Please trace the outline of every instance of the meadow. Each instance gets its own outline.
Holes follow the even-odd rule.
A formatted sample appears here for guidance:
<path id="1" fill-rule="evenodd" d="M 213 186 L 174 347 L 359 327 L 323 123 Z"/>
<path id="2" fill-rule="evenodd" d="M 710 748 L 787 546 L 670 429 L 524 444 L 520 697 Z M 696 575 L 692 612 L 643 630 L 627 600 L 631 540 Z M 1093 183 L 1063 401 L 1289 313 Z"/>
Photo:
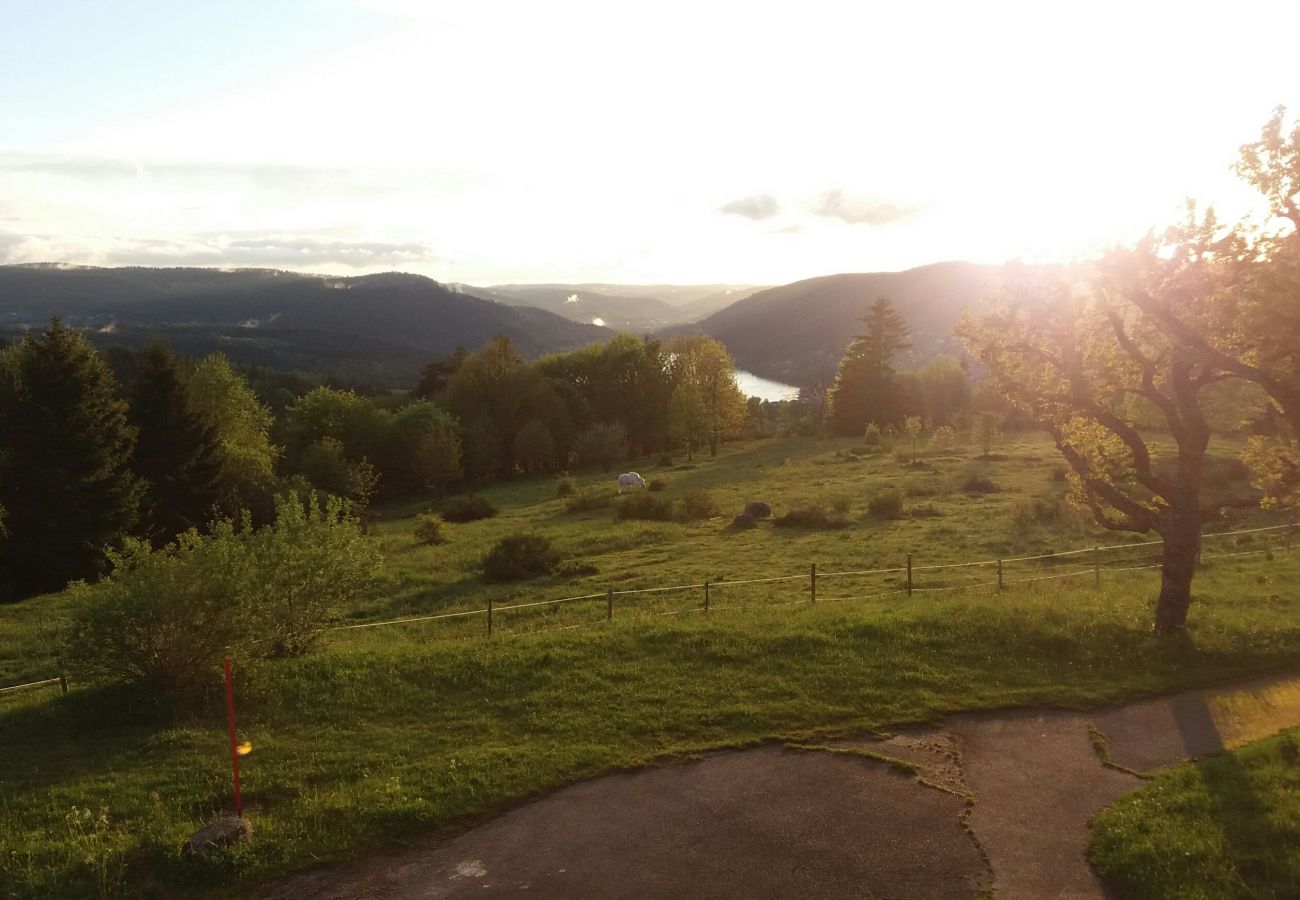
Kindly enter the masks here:
<path id="1" fill-rule="evenodd" d="M 654 459 L 631 463 L 669 499 L 708 490 L 722 514 L 695 522 L 620 520 L 613 506 L 570 512 L 550 476 L 488 486 L 479 493 L 500 510 L 492 519 L 443 526 L 449 542 L 430 546 L 416 541 L 417 514 L 441 503 L 421 501 L 379 510 L 373 533 L 387 559 L 381 584 L 334 623 L 346 627 L 461 611 L 466 616 L 331 632 L 318 652 L 292 661 L 236 660 L 241 733 L 255 748 L 244 761 L 245 795 L 257 830 L 254 844 L 195 863 L 179 859 L 180 841 L 231 805 L 223 702 L 216 692 L 200 710 L 173 711 L 123 686 L 74 680 L 68 698 L 48 686 L 0 696 L 0 897 L 57 897 L 226 893 L 395 844 L 457 830 L 550 789 L 598 773 L 731 746 L 879 731 L 964 710 L 1031 704 L 1088 707 L 1149 693 L 1293 667 L 1300 662 L 1300 561 L 1285 549 L 1285 531 L 1245 533 L 1208 541 L 1185 640 L 1159 640 L 1149 633 L 1158 578 L 1149 546 L 1121 546 L 1104 554 L 1100 584 L 1094 583 L 1090 553 L 1007 564 L 1002 592 L 992 564 L 946 569 L 924 567 L 1029 556 L 1150 539 L 1103 532 L 1065 503 L 1063 470 L 1050 444 L 1035 435 L 1001 439 L 987 460 L 969 446 L 923 452 L 914 465 L 907 448 L 869 452 L 852 442 L 782 439 L 726 445 L 718 458 L 660 467 Z M 58 636 L 70 599 L 60 594 L 0 609 L 0 686 L 35 680 L 76 665 L 60 659 Z M 518 530 L 549 536 L 566 559 L 564 572 L 519 584 L 491 584 L 478 574 L 478 562 L 493 541 Z M 1224 511 L 1211 530 L 1236 531 L 1278 523 L 1259 512 L 1230 442 L 1224 442 L 1209 475 Z M 736 529 L 730 521 L 748 499 L 768 502 L 777 515 L 815 504 L 836 527 Z M 579 490 L 614 494 L 613 474 L 581 472 Z M 702 611 L 702 582 L 751 582 L 711 588 L 709 614 Z M 606 592 L 681 586 L 684 590 L 616 594 L 611 614 Z M 497 608 L 491 640 L 481 611 L 490 597 Z M 905 561 L 913 554 L 915 594 L 905 594 Z M 815 605 L 806 574 L 814 562 L 819 573 Z"/>

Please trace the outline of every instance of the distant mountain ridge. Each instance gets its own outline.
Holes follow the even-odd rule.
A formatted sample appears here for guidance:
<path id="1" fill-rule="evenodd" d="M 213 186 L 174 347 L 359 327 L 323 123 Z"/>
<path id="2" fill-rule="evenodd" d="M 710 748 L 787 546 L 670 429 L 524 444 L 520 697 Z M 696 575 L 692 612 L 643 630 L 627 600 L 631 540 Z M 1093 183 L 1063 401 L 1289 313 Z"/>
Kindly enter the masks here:
<path id="1" fill-rule="evenodd" d="M 308 365 L 333 372 L 342 336 L 353 339 L 364 353 L 345 355 L 356 374 L 371 369 L 384 372 L 384 380 L 414 381 L 422 362 L 447 354 L 462 345 L 474 350 L 498 333 L 509 336 L 526 356 L 576 348 L 609 337 L 609 330 L 574 322 L 539 309 L 508 306 L 452 290 L 424 276 L 390 273 L 352 277 L 319 276 L 265 269 L 143 268 L 105 268 L 52 265 L 0 265 L 0 327 L 17 328 L 39 326 L 55 315 L 94 332 L 101 343 L 183 333 L 187 347 L 221 349 L 239 362 L 245 352 L 272 366 L 279 350 L 299 368 Z"/>
<path id="2" fill-rule="evenodd" d="M 1000 267 L 961 262 L 942 262 L 899 272 L 829 275 L 759 291 L 698 322 L 689 329 L 678 327 L 671 331 L 694 330 L 722 340 L 740 366 L 762 376 L 799 385 L 816 372 L 834 368 L 854 334 L 862 333 L 861 319 L 869 303 L 879 296 L 889 297 L 911 328 L 910 362 L 918 363 L 940 354 L 960 355 L 962 343 L 950 333 L 964 310 L 978 308 L 991 293 L 993 279 Z"/>

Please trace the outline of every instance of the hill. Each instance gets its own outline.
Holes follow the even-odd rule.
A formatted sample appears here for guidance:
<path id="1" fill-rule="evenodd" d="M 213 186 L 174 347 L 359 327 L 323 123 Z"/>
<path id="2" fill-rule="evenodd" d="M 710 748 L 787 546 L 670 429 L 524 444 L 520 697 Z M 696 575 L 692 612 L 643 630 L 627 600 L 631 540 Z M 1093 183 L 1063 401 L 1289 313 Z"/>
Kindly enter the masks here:
<path id="1" fill-rule="evenodd" d="M 172 339 L 189 350 L 220 349 L 238 361 L 311 371 L 340 371 L 340 359 L 350 377 L 381 383 L 413 382 L 422 362 L 452 352 L 459 344 L 474 349 L 498 333 L 509 336 L 526 356 L 578 347 L 608 337 L 609 331 L 532 308 L 518 308 L 458 292 L 422 276 L 394 273 L 345 278 L 256 269 L 228 271 L 198 268 L 111 268 L 25 265 L 0 267 L 0 324 L 10 329 L 40 326 L 55 314 L 78 326 L 93 330 L 100 344 L 137 344 L 157 336 Z"/>
<path id="2" fill-rule="evenodd" d="M 582 323 L 591 323 L 597 318 L 608 327 L 620 330 L 645 331 L 698 321 L 763 288 L 759 286 L 710 284 L 704 285 L 548 284 L 505 284 L 485 287 L 458 285 L 452 286 L 467 293 L 508 304 L 534 306 Z"/>
<path id="3" fill-rule="evenodd" d="M 979 305 L 987 295 L 996 267 L 958 262 L 944 262 L 900 272 L 833 275 L 809 279 L 761 291 L 736 302 L 699 322 L 694 329 L 723 341 L 741 367 L 770 378 L 798 385 L 820 370 L 833 369 L 853 336 L 861 331 L 860 320 L 868 304 L 878 296 L 889 296 L 911 328 L 912 362 L 919 362 L 941 353 L 959 354 L 962 347 L 950 331 L 965 309 Z"/>

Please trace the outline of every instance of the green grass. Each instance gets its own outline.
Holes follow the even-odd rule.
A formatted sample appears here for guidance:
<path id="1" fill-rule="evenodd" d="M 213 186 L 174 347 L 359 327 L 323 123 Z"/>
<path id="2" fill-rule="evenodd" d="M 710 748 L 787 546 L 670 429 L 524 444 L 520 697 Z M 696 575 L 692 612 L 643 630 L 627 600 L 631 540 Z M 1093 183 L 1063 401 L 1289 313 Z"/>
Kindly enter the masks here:
<path id="1" fill-rule="evenodd" d="M 858 601 L 776 606 L 807 598 L 806 580 L 712 588 L 710 616 L 699 612 L 703 591 L 619 595 L 609 624 L 604 599 L 505 611 L 500 606 L 620 589 L 806 573 L 896 567 L 913 551 L 917 565 L 1032 554 L 1114 541 L 1077 516 L 1012 516 L 1019 503 L 1061 495 L 1050 445 L 1029 437 L 1004 443 L 996 460 L 973 461 L 954 450 L 909 467 L 884 454 L 859 460 L 844 452 L 849 442 L 775 441 L 728 447 L 717 460 L 667 470 L 636 464 L 670 483 L 661 497 L 708 489 L 721 503 L 720 518 L 696 523 L 618 521 L 612 508 L 570 514 L 556 495 L 554 478 L 522 480 L 481 491 L 501 510 L 493 519 L 447 527 L 448 544 L 423 546 L 413 534 L 426 501 L 384 509 L 375 534 L 388 559 L 384 583 L 339 619 L 354 624 L 497 605 L 494 640 L 485 640 L 483 615 L 336 633 L 311 657 L 274 663 L 237 660 L 241 731 L 255 746 L 243 769 L 257 834 L 255 844 L 199 864 L 182 864 L 177 849 L 184 838 L 230 804 L 223 704 L 217 695 L 200 710 L 174 715 L 119 687 L 75 681 L 69 698 L 45 687 L 0 698 L 0 897 L 73 897 L 118 892 L 133 896 L 240 892 L 285 874 L 470 824 L 532 796 L 595 774 L 713 748 L 780 739 L 804 743 L 934 719 L 948 712 L 1036 703 L 1083 707 L 1300 664 L 1300 553 L 1206 561 L 1187 641 L 1158 641 L 1149 634 L 1157 576 L 1147 571 L 1107 575 L 1097 590 L 1089 577 L 1024 584 L 998 594 L 985 585 L 990 569 L 917 570 L 918 585 L 955 590 Z M 71 599 L 62 594 L 0 609 L 0 686 L 46 676 L 62 667 L 56 636 Z M 596 566 L 596 575 L 551 576 L 516 585 L 485 584 L 476 567 L 490 544 L 514 530 L 546 534 L 569 560 Z M 777 514 L 807 503 L 848 510 L 849 527 L 832 531 L 729 527 L 746 499 L 766 500 Z M 818 598 L 857 597 L 900 589 L 901 574 L 818 579 Z M 867 499 L 893 487 L 934 507 L 937 516 L 888 520 L 868 515 Z M 956 489 L 972 468 L 999 486 L 999 492 L 970 498 Z M 583 489 L 614 491 L 612 475 L 579 474 Z M 1035 562 L 1008 570 L 1008 578 L 1056 572 Z M 68 821 L 73 809 L 108 810 L 106 819 Z M 1264 538 L 1230 538 L 1232 550 L 1262 546 Z M 1264 521 L 1243 508 L 1240 524 Z"/>
<path id="2" fill-rule="evenodd" d="M 1274 898 L 1298 896 L 1300 883 L 1300 729 L 1290 729 L 1268 739 L 1163 772 L 1150 784 L 1118 801 L 1094 819 L 1089 855 L 1098 872 L 1125 898 L 1197 900 L 1215 898 Z"/>

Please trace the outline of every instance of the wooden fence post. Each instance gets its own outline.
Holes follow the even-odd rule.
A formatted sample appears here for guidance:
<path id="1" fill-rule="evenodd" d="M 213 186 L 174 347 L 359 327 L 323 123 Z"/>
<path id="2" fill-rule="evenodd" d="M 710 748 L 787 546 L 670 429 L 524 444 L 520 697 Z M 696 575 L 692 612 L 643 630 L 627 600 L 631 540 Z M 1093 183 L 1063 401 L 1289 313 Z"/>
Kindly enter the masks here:
<path id="1" fill-rule="evenodd" d="M 704 611 L 709 613 L 710 605 L 710 583 L 706 580 L 703 585 L 704 589 Z"/>
<path id="2" fill-rule="evenodd" d="M 1293 544 L 1296 531 L 1300 528 L 1300 523 L 1293 523 L 1287 531 L 1287 538 L 1286 547 L 1288 551 L 1292 549 Z"/>
<path id="3" fill-rule="evenodd" d="M 1100 547 L 1093 547 L 1094 584 L 1099 587 L 1100 583 L 1100 566 L 1099 561 Z"/>
<path id="4" fill-rule="evenodd" d="M 607 603 L 607 621 L 612 621 L 613 601 L 613 590 L 611 586 L 607 591 L 606 597 Z"/>
<path id="5" fill-rule="evenodd" d="M 913 558 L 911 553 L 908 553 L 906 563 L 906 585 L 907 595 L 911 596 L 913 592 L 913 574 L 912 570 L 913 564 Z"/>
<path id="6" fill-rule="evenodd" d="M 997 562 L 997 586 L 999 591 L 1002 591 L 1004 585 L 1003 580 L 1003 560 L 999 559 Z"/>
<path id="7" fill-rule="evenodd" d="M 493 633 L 493 602 L 491 596 L 489 596 L 487 602 L 487 636 L 491 637 Z"/>
<path id="8" fill-rule="evenodd" d="M 811 602 L 816 603 L 817 576 L 816 562 L 810 564 L 810 594 Z"/>
<path id="9" fill-rule="evenodd" d="M 62 694 L 65 698 L 69 692 L 68 681 L 66 673 L 60 673 L 59 680 Z"/>

